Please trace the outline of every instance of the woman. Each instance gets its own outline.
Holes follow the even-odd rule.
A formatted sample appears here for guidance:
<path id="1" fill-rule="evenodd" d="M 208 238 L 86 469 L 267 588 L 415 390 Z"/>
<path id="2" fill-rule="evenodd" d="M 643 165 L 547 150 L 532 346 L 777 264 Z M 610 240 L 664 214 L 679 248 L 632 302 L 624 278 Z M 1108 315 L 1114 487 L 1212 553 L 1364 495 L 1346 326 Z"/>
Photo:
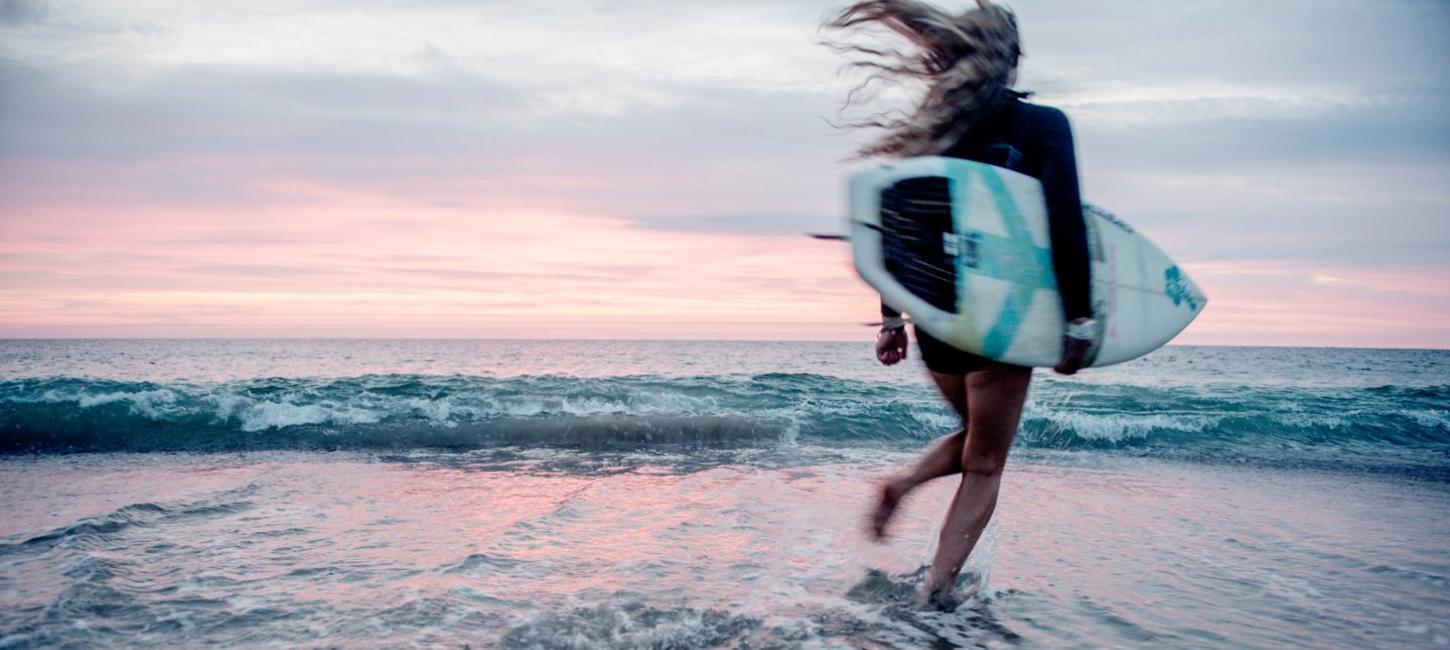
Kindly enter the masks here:
<path id="1" fill-rule="evenodd" d="M 920 80 L 928 88 L 913 112 L 898 119 L 875 118 L 859 124 L 886 129 L 884 136 L 860 150 L 862 157 L 954 156 L 1009 168 L 1037 178 L 1043 185 L 1049 215 L 1054 267 L 1067 323 L 1058 373 L 1073 374 L 1081 367 L 1095 331 L 1089 285 L 1088 253 L 1071 131 L 1061 111 L 1024 102 L 1025 94 L 1013 91 L 1020 48 L 1015 17 L 1008 9 L 978 0 L 979 8 L 954 15 L 913 0 L 872 0 L 852 4 L 827 25 L 839 29 L 880 25 L 915 46 L 910 52 L 837 44 L 836 50 L 868 57 L 853 64 L 875 71 L 863 87 L 877 81 Z M 921 604 L 945 609 L 955 606 L 953 590 L 959 572 L 995 510 L 1002 472 L 1020 420 L 1032 370 L 965 353 L 916 329 L 919 350 L 936 386 L 961 418 L 964 428 L 938 442 L 912 469 L 882 484 L 871 532 L 880 540 L 900 500 L 918 486 L 937 477 L 960 474 L 960 483 L 942 527 L 938 546 L 919 596 Z M 908 341 L 901 313 L 882 303 L 883 324 L 875 349 L 880 362 L 890 366 L 906 358 Z"/>

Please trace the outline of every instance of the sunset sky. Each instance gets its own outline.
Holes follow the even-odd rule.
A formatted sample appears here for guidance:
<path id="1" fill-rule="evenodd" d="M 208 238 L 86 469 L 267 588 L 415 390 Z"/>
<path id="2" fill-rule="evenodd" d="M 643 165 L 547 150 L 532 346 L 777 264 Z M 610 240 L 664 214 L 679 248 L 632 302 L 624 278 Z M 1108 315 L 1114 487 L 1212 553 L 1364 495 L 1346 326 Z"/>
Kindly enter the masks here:
<path id="1" fill-rule="evenodd" d="M 0 336 L 870 339 L 875 296 L 851 271 L 846 247 L 806 239 L 802 232 L 842 230 L 844 161 L 862 137 L 829 126 L 850 84 L 816 27 L 841 2 L 645 0 L 514 2 L 419 0 L 182 1 L 0 0 Z M 1076 130 L 1085 198 L 1122 215 L 1179 260 L 1210 297 L 1210 305 L 1178 343 L 1450 347 L 1450 4 L 1439 0 L 1158 0 L 1017 0 L 1026 53 L 1019 86 L 1068 112 Z"/>

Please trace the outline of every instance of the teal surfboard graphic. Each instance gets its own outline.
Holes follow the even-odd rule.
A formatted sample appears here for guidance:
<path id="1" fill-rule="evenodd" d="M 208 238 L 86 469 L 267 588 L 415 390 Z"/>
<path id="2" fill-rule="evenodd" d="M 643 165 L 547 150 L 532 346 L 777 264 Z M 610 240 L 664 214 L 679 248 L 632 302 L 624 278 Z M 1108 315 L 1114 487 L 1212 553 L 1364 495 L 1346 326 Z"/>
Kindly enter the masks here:
<path id="1" fill-rule="evenodd" d="M 1174 265 L 1165 270 L 1165 293 L 1173 302 L 1175 306 L 1186 304 L 1193 311 L 1198 311 L 1198 304 L 1189 285 L 1178 266 Z"/>
<path id="2" fill-rule="evenodd" d="M 1051 251 L 1035 245 L 1018 205 L 1000 175 L 992 167 L 978 166 L 975 170 L 996 205 L 1007 233 L 1006 237 L 968 228 L 958 228 L 965 240 L 959 250 L 971 248 L 992 252 L 984 255 L 961 255 L 957 256 L 958 276 L 966 284 L 966 274 L 973 273 L 1005 281 L 1011 284 L 1012 289 L 982 343 L 983 355 L 999 358 L 1011 345 L 1035 294 L 1039 289 L 1056 290 L 1056 283 L 1051 271 Z"/>

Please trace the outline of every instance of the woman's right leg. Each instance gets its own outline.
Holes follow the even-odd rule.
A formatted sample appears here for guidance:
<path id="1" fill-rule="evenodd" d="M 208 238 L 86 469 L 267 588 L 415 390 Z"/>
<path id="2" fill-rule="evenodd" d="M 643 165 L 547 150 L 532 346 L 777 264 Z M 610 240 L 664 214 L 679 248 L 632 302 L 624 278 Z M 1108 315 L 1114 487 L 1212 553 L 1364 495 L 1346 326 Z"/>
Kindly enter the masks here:
<path id="1" fill-rule="evenodd" d="M 880 485 L 878 506 L 872 518 L 872 532 L 877 539 L 884 538 L 886 526 L 902 498 L 921 484 L 940 477 L 960 473 L 962 455 L 966 437 L 967 412 L 966 376 L 930 371 L 931 377 L 944 398 L 949 402 L 963 425 L 963 429 L 939 439 L 910 471 L 887 480 Z"/>
<path id="2" fill-rule="evenodd" d="M 967 400 L 967 376 L 929 371 L 934 382 L 942 395 L 949 403 L 958 416 L 963 428 L 938 440 L 931 449 L 908 474 L 901 477 L 907 491 L 936 478 L 960 473 L 963 448 L 967 437 L 966 433 L 969 420 Z"/>

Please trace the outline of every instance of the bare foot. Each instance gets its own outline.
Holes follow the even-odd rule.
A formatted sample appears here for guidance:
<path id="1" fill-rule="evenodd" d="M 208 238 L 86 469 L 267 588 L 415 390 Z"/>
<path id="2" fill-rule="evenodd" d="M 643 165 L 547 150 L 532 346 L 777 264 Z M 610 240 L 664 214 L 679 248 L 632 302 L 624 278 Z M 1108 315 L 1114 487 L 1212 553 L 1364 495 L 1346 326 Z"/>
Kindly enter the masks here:
<path id="1" fill-rule="evenodd" d="M 924 587 L 916 596 L 916 606 L 920 611 L 952 612 L 962 603 L 962 599 L 949 590 L 929 590 Z"/>
<path id="2" fill-rule="evenodd" d="M 915 600 L 917 607 L 924 611 L 951 612 L 964 603 L 977 598 L 984 589 L 986 582 L 986 574 L 973 571 L 959 576 L 953 582 L 953 587 L 934 587 L 930 579 L 925 580 L 922 586 L 918 591 Z"/>
<path id="3" fill-rule="evenodd" d="M 872 538 L 879 541 L 884 541 L 886 528 L 901 500 L 907 491 L 903 479 L 893 479 L 881 483 L 878 492 L 878 504 L 870 520 Z"/>

